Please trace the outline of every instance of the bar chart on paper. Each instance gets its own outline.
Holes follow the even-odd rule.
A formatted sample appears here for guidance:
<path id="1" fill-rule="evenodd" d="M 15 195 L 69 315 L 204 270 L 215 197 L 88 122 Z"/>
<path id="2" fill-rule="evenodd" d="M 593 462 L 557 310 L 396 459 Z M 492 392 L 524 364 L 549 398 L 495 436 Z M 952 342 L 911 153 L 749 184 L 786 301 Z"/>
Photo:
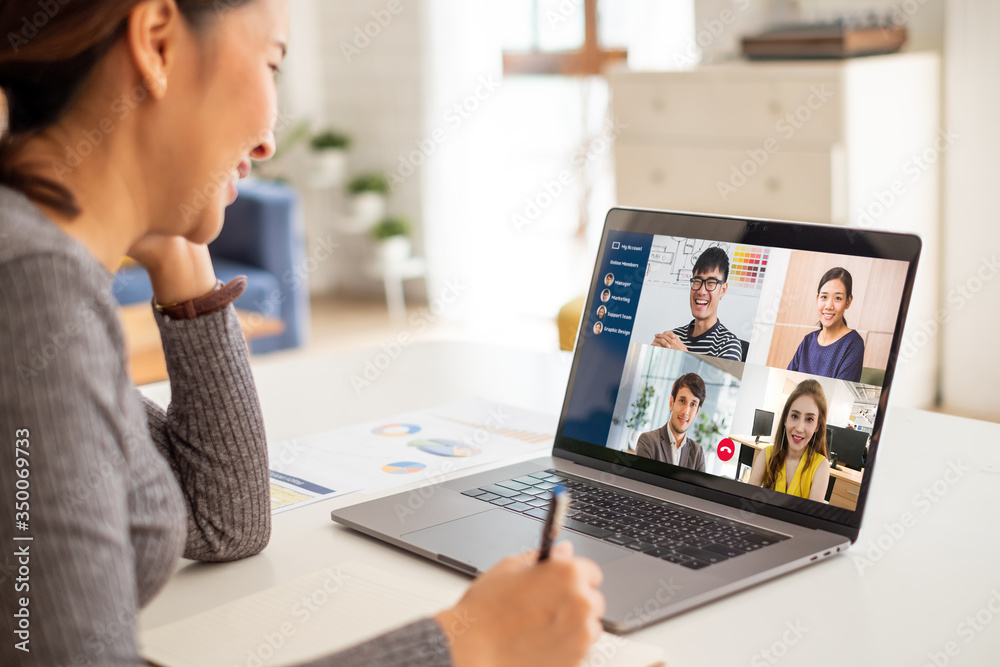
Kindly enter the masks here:
<path id="1" fill-rule="evenodd" d="M 442 418 L 474 429 L 481 429 L 486 432 L 524 442 L 531 444 L 539 444 L 550 443 L 554 437 L 551 433 L 540 433 L 528 430 L 522 430 L 506 427 L 494 427 L 484 424 L 478 424 L 446 417 Z"/>

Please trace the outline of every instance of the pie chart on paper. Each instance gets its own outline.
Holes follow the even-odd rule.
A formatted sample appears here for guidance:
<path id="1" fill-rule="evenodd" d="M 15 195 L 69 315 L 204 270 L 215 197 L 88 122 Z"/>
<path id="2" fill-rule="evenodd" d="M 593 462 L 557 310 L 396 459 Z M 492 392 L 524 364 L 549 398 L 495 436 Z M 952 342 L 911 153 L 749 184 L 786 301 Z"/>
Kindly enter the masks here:
<path id="1" fill-rule="evenodd" d="M 426 468 L 425 464 L 420 462 L 406 461 L 401 461 L 388 464 L 382 467 L 382 471 L 386 473 L 399 475 L 410 474 L 422 471 Z"/>
<path id="2" fill-rule="evenodd" d="M 470 457 L 478 455 L 482 453 L 481 448 L 458 441 L 443 439 L 419 439 L 408 442 L 408 445 L 426 453 L 443 457 Z"/>
<path id="3" fill-rule="evenodd" d="M 419 425 L 403 423 L 392 423 L 376 427 L 371 431 L 374 435 L 386 437 L 394 437 L 410 435 L 418 432 L 422 429 Z"/>

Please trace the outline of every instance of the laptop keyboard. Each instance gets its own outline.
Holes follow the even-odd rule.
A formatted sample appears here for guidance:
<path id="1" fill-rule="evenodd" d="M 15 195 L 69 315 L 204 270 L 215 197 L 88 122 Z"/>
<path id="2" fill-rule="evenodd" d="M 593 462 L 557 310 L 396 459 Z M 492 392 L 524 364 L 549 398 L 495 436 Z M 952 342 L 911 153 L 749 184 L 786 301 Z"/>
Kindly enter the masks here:
<path id="1" fill-rule="evenodd" d="M 561 483 L 570 493 L 571 501 L 564 527 L 608 542 L 696 570 L 745 554 L 784 540 L 789 537 L 717 517 L 661 500 L 638 497 L 569 477 L 552 469 L 464 491 L 464 495 L 542 520 L 546 518 L 552 488 Z"/>

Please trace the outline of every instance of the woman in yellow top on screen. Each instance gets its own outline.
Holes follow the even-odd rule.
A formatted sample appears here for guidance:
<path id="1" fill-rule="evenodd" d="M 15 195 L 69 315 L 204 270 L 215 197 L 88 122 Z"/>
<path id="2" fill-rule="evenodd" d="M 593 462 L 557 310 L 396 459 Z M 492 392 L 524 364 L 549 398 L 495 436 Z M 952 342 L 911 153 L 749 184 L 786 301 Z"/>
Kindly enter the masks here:
<path id="1" fill-rule="evenodd" d="M 753 465 L 749 483 L 780 492 L 820 502 L 824 502 L 830 474 L 830 464 L 827 459 L 826 430 L 827 405 L 823 389 L 816 380 L 809 379 L 800 383 L 789 396 L 784 406 L 775 439 L 776 444 L 766 447 L 765 456 L 758 456 Z"/>
<path id="2" fill-rule="evenodd" d="M 787 368 L 793 371 L 854 382 L 860 382 L 863 368 L 864 354 L 864 340 L 858 332 L 849 327 L 845 316 L 853 301 L 852 286 L 853 282 L 851 274 L 843 267 L 835 267 L 826 272 L 820 280 L 817 290 L 818 330 L 811 332 L 804 337 Z"/>

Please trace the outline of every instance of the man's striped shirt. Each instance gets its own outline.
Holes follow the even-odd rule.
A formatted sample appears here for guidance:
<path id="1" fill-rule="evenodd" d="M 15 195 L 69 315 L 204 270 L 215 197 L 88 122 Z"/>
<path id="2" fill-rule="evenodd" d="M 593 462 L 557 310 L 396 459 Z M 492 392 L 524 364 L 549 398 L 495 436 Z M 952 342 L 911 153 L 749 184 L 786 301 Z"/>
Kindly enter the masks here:
<path id="1" fill-rule="evenodd" d="M 710 329 L 700 336 L 694 338 L 690 335 L 696 325 L 693 319 L 688 325 L 684 325 L 673 330 L 687 348 L 689 352 L 739 361 L 743 361 L 742 346 L 740 340 L 719 321 Z"/>

